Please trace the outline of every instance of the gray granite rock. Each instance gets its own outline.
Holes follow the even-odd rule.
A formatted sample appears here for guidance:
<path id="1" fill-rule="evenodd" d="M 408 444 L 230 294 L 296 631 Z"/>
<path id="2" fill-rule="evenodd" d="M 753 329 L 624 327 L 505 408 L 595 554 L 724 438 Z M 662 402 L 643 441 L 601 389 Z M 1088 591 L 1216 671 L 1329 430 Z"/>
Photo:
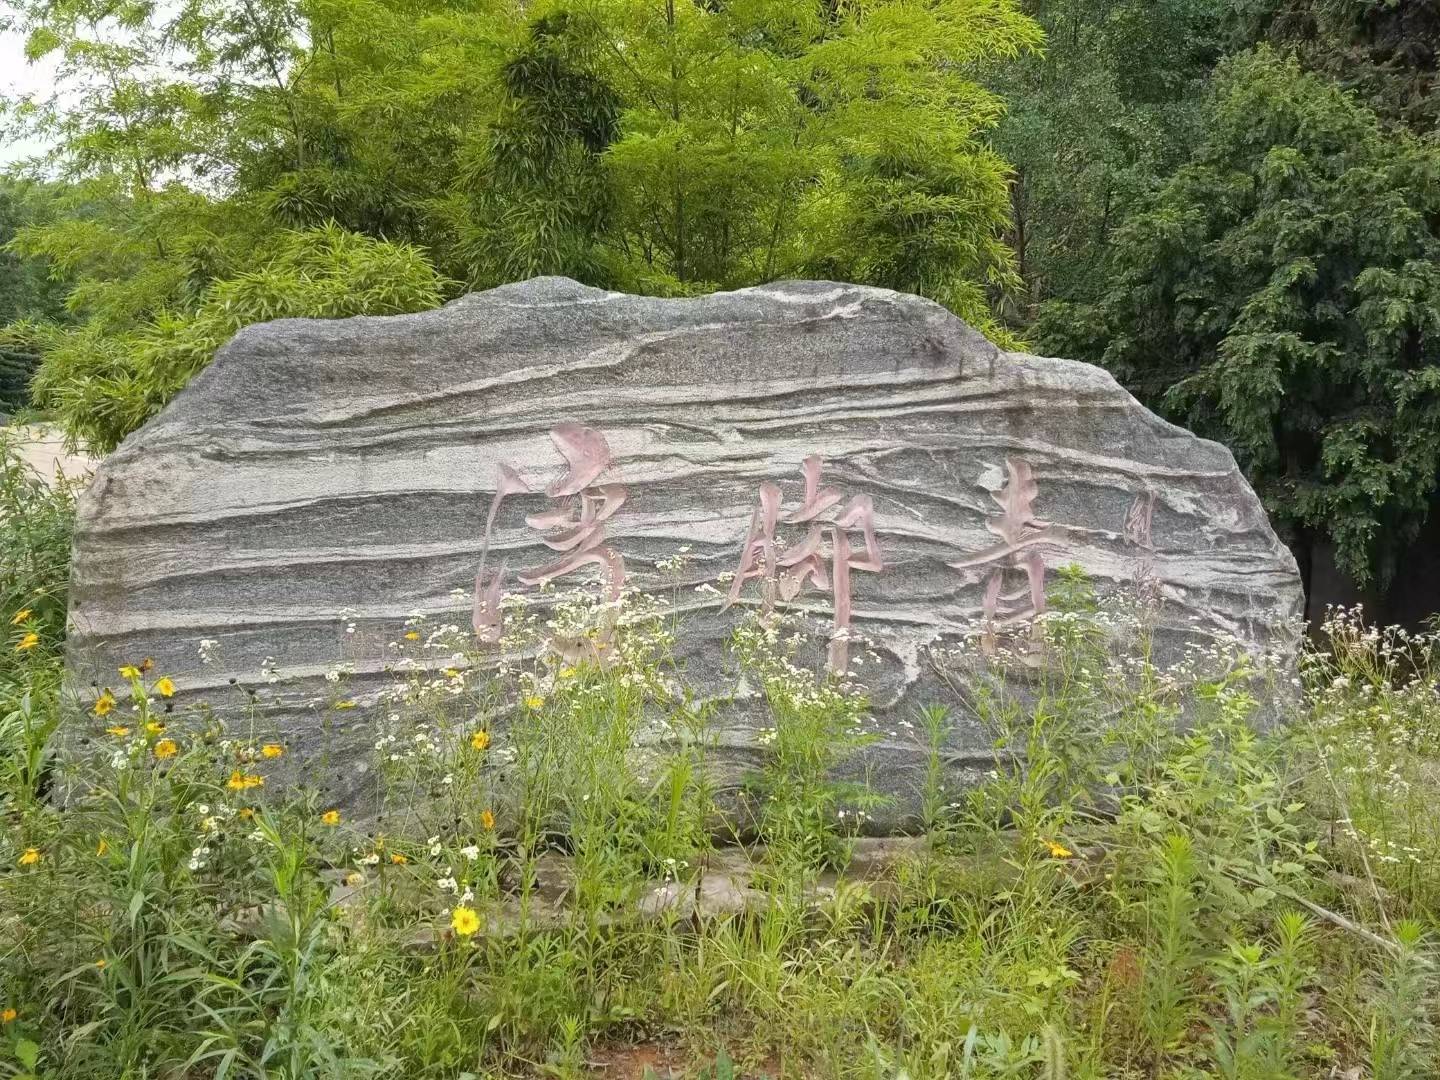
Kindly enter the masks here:
<path id="1" fill-rule="evenodd" d="M 936 661 L 967 633 L 980 633 L 967 655 L 1012 651 L 1014 660 L 988 666 L 1019 686 L 1044 662 L 1021 627 L 1064 563 L 1083 566 L 1101 595 L 1152 595 L 1162 661 L 1233 636 L 1251 650 L 1293 660 L 1302 595 L 1296 568 L 1227 450 L 1154 417 L 1100 368 L 1000 350 L 936 304 L 894 291 L 803 281 L 682 300 L 631 297 L 546 277 L 465 297 L 427 314 L 328 321 L 286 320 L 245 328 L 164 411 L 103 462 L 78 508 L 67 663 L 72 688 L 113 682 L 115 665 L 148 656 L 178 684 L 180 705 L 205 701 L 223 714 L 246 715 L 254 698 L 292 744 L 287 762 L 330 787 L 337 802 L 355 805 L 364 789 L 379 694 L 392 680 L 389 647 L 412 612 L 469 626 L 478 564 L 510 568 L 507 588 L 534 593 L 517 572 L 577 553 L 595 564 L 559 580 L 570 585 L 596 570 L 675 599 L 687 680 L 705 693 L 733 695 L 737 683 L 722 646 L 742 612 L 768 592 L 815 621 L 819 645 L 805 658 L 817 671 L 827 663 L 826 631 L 838 622 L 833 579 L 849 577 L 853 642 L 827 650 L 870 690 L 879 739 L 860 765 L 905 805 L 926 759 L 909 727 L 919 705 L 963 696 L 966 672 Z M 742 702 L 720 712 L 717 761 L 732 783 L 759 760 L 755 710 Z M 762 485 L 777 485 L 774 531 L 794 565 L 767 577 L 761 560 L 729 609 L 725 576 L 765 550 Z M 990 735 L 961 707 L 946 760 L 960 780 L 990 766 Z M 566 535 L 525 521 L 559 502 L 544 495 L 582 489 L 575 502 L 589 515 Z M 358 707 L 319 715 L 335 688 L 323 677 L 344 658 L 354 667 L 344 692 Z M 487 516 L 502 475 L 525 487 L 499 505 L 486 555 Z M 806 508 L 805 460 L 823 470 Z M 215 641 L 213 663 L 198 662 L 200 640 Z M 795 561 L 815 527 L 815 558 Z M 659 569 L 688 547 L 682 571 Z"/>

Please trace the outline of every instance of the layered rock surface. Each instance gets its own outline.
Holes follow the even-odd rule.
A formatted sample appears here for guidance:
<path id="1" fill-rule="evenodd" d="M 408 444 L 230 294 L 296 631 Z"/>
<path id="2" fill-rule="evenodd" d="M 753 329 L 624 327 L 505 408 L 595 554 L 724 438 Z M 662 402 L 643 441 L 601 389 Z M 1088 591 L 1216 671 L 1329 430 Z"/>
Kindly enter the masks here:
<path id="1" fill-rule="evenodd" d="M 827 650 L 870 690 L 880 741 L 865 753 L 872 782 L 905 798 L 926 756 L 907 726 L 919 705 L 958 700 L 933 659 L 970 632 L 1004 643 L 1068 563 L 1082 566 L 1101 594 L 1153 595 L 1162 663 L 1230 637 L 1254 651 L 1293 657 L 1303 593 L 1295 566 L 1227 450 L 1154 417 L 1097 367 L 999 350 L 938 305 L 906 294 L 832 283 L 792 282 L 693 299 L 641 299 L 547 277 L 467 296 L 434 311 L 408 316 L 282 321 L 245 328 L 165 411 L 104 461 L 78 507 L 67 662 L 71 687 L 113 683 L 115 666 L 148 656 L 177 682 L 180 703 L 204 701 L 222 713 L 247 714 L 257 704 L 286 733 L 294 763 L 319 762 L 337 801 L 357 798 L 374 742 L 373 719 L 407 616 L 469 625 L 477 569 L 508 567 L 507 588 L 535 594 L 516 571 L 550 566 L 562 586 L 601 574 L 667 596 L 682 615 L 681 649 L 687 680 L 708 694 L 732 695 L 737 685 L 722 647 L 742 610 L 769 593 L 814 618 L 819 646 L 807 660 L 820 670 L 837 620 L 859 639 Z M 756 711 L 739 703 L 719 712 L 719 760 L 733 781 L 758 759 Z M 948 756 L 957 774 L 990 767 L 990 735 L 961 707 Z M 353 671 L 343 692 L 358 707 L 337 715 L 329 674 L 344 660 Z M 504 476 L 514 485 L 498 507 L 487 548 L 487 519 Z M 728 575 L 744 570 L 737 604 L 727 609 Z M 570 503 L 569 528 L 547 513 Z"/>

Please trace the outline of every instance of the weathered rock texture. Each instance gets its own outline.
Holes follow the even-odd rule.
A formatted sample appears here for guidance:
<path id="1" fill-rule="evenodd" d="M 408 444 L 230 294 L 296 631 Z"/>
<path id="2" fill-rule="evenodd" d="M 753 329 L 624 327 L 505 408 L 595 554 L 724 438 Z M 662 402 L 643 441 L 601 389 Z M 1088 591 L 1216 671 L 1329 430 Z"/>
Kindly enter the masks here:
<path id="1" fill-rule="evenodd" d="M 902 724 L 920 704 L 954 698 L 927 661 L 928 651 L 1028 606 L 1036 576 L 1078 562 L 1104 594 L 1139 589 L 1159 594 L 1159 641 L 1167 655 L 1232 634 L 1254 649 L 1292 653 L 1302 596 L 1296 568 L 1227 450 L 1154 417 L 1097 367 L 1001 351 L 933 302 L 884 290 L 800 281 L 689 300 L 652 299 L 609 293 L 551 277 L 474 294 L 427 314 L 332 321 L 288 320 L 245 328 L 170 406 L 103 463 L 81 503 L 74 555 L 69 666 L 72 687 L 113 681 L 115 665 L 148 656 L 181 687 L 179 699 L 240 713 L 250 687 L 285 729 L 295 761 L 323 759 L 337 798 L 352 797 L 374 738 L 370 706 L 389 679 L 384 650 L 411 611 L 469 625 L 471 594 L 500 465 L 510 464 L 532 492 L 541 492 L 565 471 L 551 429 L 568 422 L 602 432 L 613 460 L 595 484 L 622 483 L 629 497 L 605 523 L 606 543 L 624 558 L 630 583 L 672 593 L 687 617 L 681 643 L 689 680 L 717 694 L 735 688 L 721 646 L 740 613 L 696 586 L 738 569 L 762 483 L 778 484 L 784 501 L 776 531 L 796 551 L 811 525 L 782 520 L 804 503 L 803 460 L 823 458 L 821 485 L 842 497 L 819 521 L 859 508 L 848 520 L 854 631 L 883 740 L 866 752 L 873 781 L 904 796 L 925 756 Z M 496 520 L 489 564 L 534 568 L 556 559 L 524 518 L 552 505 L 538 493 L 507 499 Z M 752 716 L 739 705 L 720 715 L 720 758 L 736 775 L 757 759 Z M 955 770 L 989 768 L 989 737 L 962 711 L 952 747 Z M 324 675 L 342 656 L 357 663 L 346 691 L 359 707 L 321 722 L 313 706 L 331 696 Z M 833 596 L 813 584 L 793 601 L 829 623 Z M 883 571 L 867 571 L 863 497 L 869 498 Z M 681 582 L 655 567 L 689 546 Z M 217 662 L 199 665 L 197 642 L 216 640 Z M 741 603 L 754 606 L 764 582 L 747 582 Z M 273 685 L 260 675 L 270 657 L 283 678 Z M 828 545 L 814 566 L 829 576 Z M 336 620 L 352 609 L 353 636 Z M 357 660 L 355 640 L 377 643 Z"/>

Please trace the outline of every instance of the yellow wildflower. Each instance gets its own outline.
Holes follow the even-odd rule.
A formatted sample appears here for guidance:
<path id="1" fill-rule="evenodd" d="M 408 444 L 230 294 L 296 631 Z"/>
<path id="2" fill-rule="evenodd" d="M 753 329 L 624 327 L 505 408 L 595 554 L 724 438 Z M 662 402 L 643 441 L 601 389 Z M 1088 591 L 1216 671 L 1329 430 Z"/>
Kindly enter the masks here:
<path id="1" fill-rule="evenodd" d="M 138 667 L 131 665 L 124 665 L 118 668 L 118 672 L 121 678 L 128 680 L 139 679 L 140 673 Z"/>
<path id="2" fill-rule="evenodd" d="M 168 698 L 173 696 L 175 692 L 175 687 L 172 680 L 168 677 L 163 677 L 155 682 L 154 687 L 155 691 L 163 697 Z"/>
<path id="3" fill-rule="evenodd" d="M 1054 841 L 1046 840 L 1045 843 L 1052 857 L 1062 859 L 1072 857 L 1074 853 L 1070 850 L 1059 843 Z"/>
<path id="4" fill-rule="evenodd" d="M 576 667 L 570 666 L 561 669 L 558 674 L 560 678 L 565 679 L 573 678 L 577 673 Z"/>
<path id="5" fill-rule="evenodd" d="M 493 829 L 495 825 L 495 819 L 491 810 L 487 808 L 481 812 L 480 821 L 482 827 L 488 831 Z"/>
<path id="6" fill-rule="evenodd" d="M 145 723 L 145 729 L 148 734 L 155 735 L 161 734 L 166 730 L 164 723 L 152 720 Z"/>
<path id="7" fill-rule="evenodd" d="M 448 678 L 454 679 L 455 678 L 460 677 L 461 673 L 458 669 L 451 667 L 443 670 L 443 674 Z"/>
<path id="8" fill-rule="evenodd" d="M 261 753 L 263 757 L 271 759 L 280 757 L 285 753 L 284 748 L 280 744 L 265 744 L 261 749 Z"/>
<path id="9" fill-rule="evenodd" d="M 484 730 L 478 730 L 472 734 L 470 742 L 473 750 L 480 751 L 484 751 L 489 745 L 491 740 L 488 732 Z"/>
<path id="10" fill-rule="evenodd" d="M 335 703 L 334 708 L 338 710 L 345 710 L 357 708 L 355 700 L 344 700 Z"/>
<path id="11" fill-rule="evenodd" d="M 466 906 L 458 906 L 452 910 L 451 925 L 456 934 L 463 937 L 469 937 L 477 932 L 480 924 L 478 916 L 474 909 Z"/>
<path id="12" fill-rule="evenodd" d="M 99 842 L 95 853 L 96 857 L 103 857 L 108 853 L 109 849 L 108 842 L 102 837 Z"/>
<path id="13" fill-rule="evenodd" d="M 408 863 L 408 858 L 403 853 L 395 852 L 390 855 L 390 862 L 395 865 L 403 865 Z"/>
<path id="14" fill-rule="evenodd" d="M 239 770 L 233 770 L 225 786 L 232 790 L 241 791 L 264 785 L 264 778 L 255 774 L 244 774 Z"/>
<path id="15" fill-rule="evenodd" d="M 116 705 L 116 700 L 108 687 L 100 695 L 94 703 L 93 710 L 96 716 L 103 717 L 115 709 Z"/>
<path id="16" fill-rule="evenodd" d="M 0 1023 L 7 1024 L 11 1023 L 17 1018 L 18 1014 L 17 1010 L 12 1007 L 8 1007 L 0 1012 Z"/>
<path id="17" fill-rule="evenodd" d="M 341 820 L 341 815 L 339 809 L 329 809 L 321 815 L 321 821 L 328 826 L 335 826 L 339 824 Z"/>
<path id="18" fill-rule="evenodd" d="M 162 760 L 170 758 L 176 755 L 178 751 L 178 747 L 174 740 L 170 739 L 161 739 L 154 747 L 153 752 L 156 758 Z"/>
<path id="19" fill-rule="evenodd" d="M 358 871 L 352 871 L 346 875 L 344 882 L 347 886 L 354 887 L 361 885 L 365 880 L 364 874 Z"/>
<path id="20" fill-rule="evenodd" d="M 418 632 L 414 631 L 409 631 L 404 636 L 405 640 L 410 641 L 414 641 L 419 640 L 420 636 Z"/>
<path id="21" fill-rule="evenodd" d="M 31 609 L 26 608 L 19 611 L 10 619 L 11 625 L 19 625 L 30 619 L 33 613 Z"/>
<path id="22" fill-rule="evenodd" d="M 130 727 L 122 725 L 113 725 L 106 728 L 107 734 L 118 738 L 122 738 L 127 736 L 132 732 Z"/>
<path id="23" fill-rule="evenodd" d="M 18 860 L 18 864 L 22 866 L 28 866 L 36 864 L 41 861 L 42 855 L 39 849 L 31 847 L 25 850 Z"/>
<path id="24" fill-rule="evenodd" d="M 524 699 L 524 703 L 530 710 L 537 710 L 544 706 L 544 698 L 538 695 L 529 695 Z"/>
<path id="25" fill-rule="evenodd" d="M 103 958 L 95 960 L 94 965 L 97 969 L 103 970 L 107 965 L 107 961 Z"/>
<path id="26" fill-rule="evenodd" d="M 35 648 L 39 643 L 39 637 L 37 633 L 32 632 L 26 634 L 15 647 L 16 652 L 23 651 Z"/>

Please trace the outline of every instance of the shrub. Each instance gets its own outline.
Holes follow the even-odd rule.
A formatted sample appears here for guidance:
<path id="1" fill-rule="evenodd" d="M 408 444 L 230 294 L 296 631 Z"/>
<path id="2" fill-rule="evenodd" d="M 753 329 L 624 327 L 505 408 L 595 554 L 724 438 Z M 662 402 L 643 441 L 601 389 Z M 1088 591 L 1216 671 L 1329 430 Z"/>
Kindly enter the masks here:
<path id="1" fill-rule="evenodd" d="M 118 335 L 97 320 L 71 327 L 30 322 L 7 328 L 6 337 L 39 351 L 43 358 L 33 380 L 32 391 L 37 405 L 53 410 L 71 440 L 102 454 L 115 448 L 125 436 L 162 409 L 241 327 L 255 322 L 294 317 L 339 318 L 360 314 L 381 315 L 414 312 L 439 305 L 445 284 L 418 249 L 410 245 L 379 241 L 332 226 L 281 234 L 263 267 L 210 285 L 194 310 L 163 313 L 136 329 Z"/>
<path id="2" fill-rule="evenodd" d="M 5 632 L 4 648 L 0 655 L 0 685 L 21 683 L 52 666 L 63 643 L 68 597 L 70 547 L 74 516 L 74 495 L 70 484 L 48 485 L 20 456 L 12 431 L 0 428 L 0 614 Z"/>

